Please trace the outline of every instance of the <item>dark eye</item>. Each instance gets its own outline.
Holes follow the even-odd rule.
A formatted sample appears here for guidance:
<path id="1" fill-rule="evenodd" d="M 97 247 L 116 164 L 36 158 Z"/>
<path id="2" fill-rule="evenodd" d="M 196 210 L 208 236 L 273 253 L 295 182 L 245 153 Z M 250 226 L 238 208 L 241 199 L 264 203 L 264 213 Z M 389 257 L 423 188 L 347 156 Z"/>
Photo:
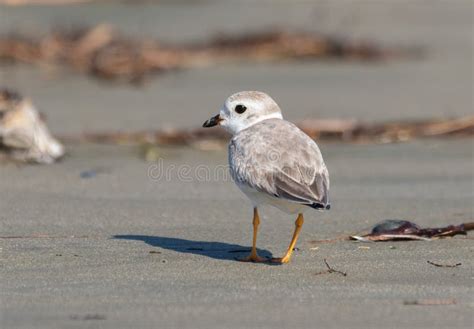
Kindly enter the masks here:
<path id="1" fill-rule="evenodd" d="M 239 114 L 245 113 L 244 112 L 248 109 L 243 105 L 240 104 L 235 107 L 235 111 Z"/>

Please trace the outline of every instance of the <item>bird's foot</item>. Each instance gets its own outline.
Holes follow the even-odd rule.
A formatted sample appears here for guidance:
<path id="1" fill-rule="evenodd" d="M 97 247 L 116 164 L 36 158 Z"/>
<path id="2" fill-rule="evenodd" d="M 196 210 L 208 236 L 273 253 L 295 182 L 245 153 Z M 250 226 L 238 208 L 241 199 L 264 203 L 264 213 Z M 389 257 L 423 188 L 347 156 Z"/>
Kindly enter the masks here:
<path id="1" fill-rule="evenodd" d="M 290 257 L 286 256 L 285 257 L 279 258 L 271 258 L 270 261 L 271 263 L 278 264 L 284 264 L 289 262 L 290 261 Z"/>
<path id="2" fill-rule="evenodd" d="M 269 259 L 261 257 L 256 254 L 250 254 L 249 256 L 241 258 L 236 258 L 236 260 L 243 262 L 250 262 L 261 263 L 268 262 L 269 260 Z"/>

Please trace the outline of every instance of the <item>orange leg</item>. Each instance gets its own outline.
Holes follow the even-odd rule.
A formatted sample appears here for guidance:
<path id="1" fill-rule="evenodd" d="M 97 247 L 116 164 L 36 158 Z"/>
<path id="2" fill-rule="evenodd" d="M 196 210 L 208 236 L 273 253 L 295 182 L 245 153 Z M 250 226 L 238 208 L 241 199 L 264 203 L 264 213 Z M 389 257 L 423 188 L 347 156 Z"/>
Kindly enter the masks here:
<path id="1" fill-rule="evenodd" d="M 253 223 L 253 242 L 252 249 L 250 255 L 244 258 L 240 258 L 236 260 L 247 262 L 267 262 L 268 260 L 259 256 L 258 256 L 257 252 L 256 243 L 257 239 L 258 227 L 260 223 L 259 215 L 258 214 L 257 208 L 254 208 Z"/>
<path id="2" fill-rule="evenodd" d="M 280 264 L 287 263 L 289 262 L 291 257 L 299 235 L 303 224 L 304 222 L 303 214 L 299 213 L 297 218 L 295 222 L 295 229 L 292 240 L 291 241 L 287 251 L 284 257 L 280 258 L 273 258 L 272 257 L 271 262 Z"/>

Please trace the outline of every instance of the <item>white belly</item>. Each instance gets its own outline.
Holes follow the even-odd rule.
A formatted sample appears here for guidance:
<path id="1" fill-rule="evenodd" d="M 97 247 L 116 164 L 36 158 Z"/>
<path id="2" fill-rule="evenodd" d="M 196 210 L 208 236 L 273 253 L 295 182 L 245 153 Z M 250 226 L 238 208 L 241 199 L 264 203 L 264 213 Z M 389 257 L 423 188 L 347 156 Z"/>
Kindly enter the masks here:
<path id="1" fill-rule="evenodd" d="M 236 184 L 240 189 L 251 201 L 254 207 L 257 207 L 261 205 L 270 205 L 275 207 L 289 214 L 303 213 L 311 208 L 308 206 L 294 202 L 286 200 L 271 196 L 265 193 L 260 192 L 245 185 Z"/>

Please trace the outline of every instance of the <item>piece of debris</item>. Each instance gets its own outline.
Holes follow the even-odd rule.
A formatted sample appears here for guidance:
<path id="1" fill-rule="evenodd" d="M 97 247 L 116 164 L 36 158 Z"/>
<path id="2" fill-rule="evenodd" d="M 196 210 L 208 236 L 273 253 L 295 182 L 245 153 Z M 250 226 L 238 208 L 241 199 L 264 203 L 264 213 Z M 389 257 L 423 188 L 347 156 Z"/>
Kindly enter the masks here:
<path id="1" fill-rule="evenodd" d="M 333 269 L 328 263 L 326 259 L 324 259 L 324 262 L 327 268 L 327 270 L 315 273 L 315 275 L 327 274 L 334 273 L 340 274 L 344 276 L 347 276 L 347 274 L 348 273 Z"/>
<path id="2" fill-rule="evenodd" d="M 403 302 L 404 305 L 423 305 L 427 306 L 434 305 L 452 305 L 456 304 L 456 300 L 451 298 L 449 299 L 428 299 L 412 300 L 408 300 Z"/>
<path id="3" fill-rule="evenodd" d="M 306 120 L 296 124 L 311 137 L 320 140 L 335 141 L 355 143 L 378 143 L 383 139 L 384 143 L 401 141 L 398 137 L 397 129 L 401 131 L 410 131 L 404 135 L 403 142 L 418 138 L 439 137 L 474 137 L 474 116 L 469 116 L 464 118 L 421 122 L 389 122 L 369 125 L 354 122 L 346 126 L 345 131 L 333 130 L 333 125 L 325 126 L 326 120 Z M 91 143 L 140 145 L 146 152 L 153 145 L 189 146 L 203 150 L 215 150 L 225 148 L 225 144 L 229 139 L 229 135 L 222 129 L 211 130 L 203 128 L 195 129 L 168 129 L 160 131 L 120 132 L 86 133 L 79 136 L 61 136 L 61 140 L 71 143 L 91 142 Z M 439 124 L 452 125 L 459 129 L 438 131 L 439 135 L 425 135 L 426 130 L 433 125 Z M 151 160 L 160 156 L 154 150 L 151 155 L 144 155 Z M 393 137 L 387 139 L 388 134 Z M 457 123 L 464 122 L 462 126 Z M 143 148 L 143 144 L 148 146 Z"/>
<path id="4" fill-rule="evenodd" d="M 386 48 L 370 42 L 356 41 L 318 34 L 310 34 L 301 32 L 269 31 L 242 34 L 237 36 L 222 35 L 211 41 L 184 45 L 172 45 L 149 39 L 135 39 L 124 37 L 108 24 L 100 24 L 94 27 L 73 29 L 56 28 L 48 35 L 41 37 L 30 37 L 13 33 L 0 36 L 0 61 L 12 63 L 19 62 L 40 65 L 45 63 L 69 66 L 77 71 L 102 79 L 135 83 L 143 82 L 147 76 L 179 69 L 207 66 L 224 62 L 249 61 L 268 61 L 330 58 L 369 61 L 378 61 L 398 57 L 420 57 L 420 49 L 401 47 Z"/>
<path id="5" fill-rule="evenodd" d="M 3 153 L 18 161 L 35 163 L 48 164 L 55 162 L 62 157 L 65 153 L 63 145 L 51 135 L 40 115 L 30 100 L 21 96 L 17 93 L 3 88 L 0 92 L 0 153 Z"/>
<path id="6" fill-rule="evenodd" d="M 457 267 L 462 265 L 462 263 L 450 264 L 441 264 L 429 261 L 427 261 L 427 263 L 437 267 L 439 267 L 452 268 Z"/>
<path id="7" fill-rule="evenodd" d="M 149 251 L 149 254 L 162 254 L 162 252 L 154 250 Z"/>
<path id="8" fill-rule="evenodd" d="M 385 220 L 375 225 L 370 234 L 360 236 L 356 235 L 350 237 L 351 239 L 363 242 L 409 240 L 419 240 L 428 241 L 432 239 L 436 239 L 458 235 L 466 235 L 467 231 L 474 230 L 474 222 L 459 224 L 461 225 L 451 225 L 439 228 L 420 228 L 417 224 L 404 220 Z"/>
<path id="9" fill-rule="evenodd" d="M 314 138 L 321 139 L 347 141 L 359 143 L 380 143 L 380 144 L 409 141 L 418 138 L 424 138 L 444 136 L 474 136 L 474 115 L 464 117 L 435 120 L 415 121 L 398 121 L 375 123 L 368 124 L 354 121 L 349 121 L 337 120 L 341 122 L 337 125 L 331 120 L 305 120 L 298 125 L 305 133 Z"/>

